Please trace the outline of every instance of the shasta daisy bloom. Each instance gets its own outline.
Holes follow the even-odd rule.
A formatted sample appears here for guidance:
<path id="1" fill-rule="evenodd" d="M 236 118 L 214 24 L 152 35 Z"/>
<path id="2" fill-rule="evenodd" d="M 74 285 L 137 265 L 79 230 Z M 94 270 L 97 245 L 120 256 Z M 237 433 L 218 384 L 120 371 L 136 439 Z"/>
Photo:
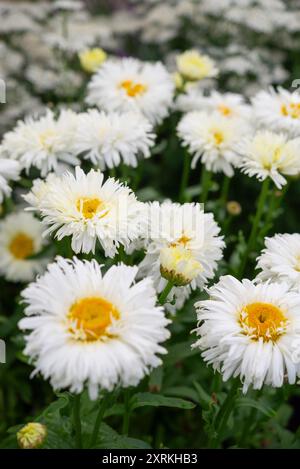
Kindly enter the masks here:
<path id="1" fill-rule="evenodd" d="M 82 51 L 78 53 L 78 55 L 80 62 L 81 67 L 87 72 L 89 73 L 93 73 L 103 64 L 107 57 L 106 53 L 103 49 L 99 48 L 90 48 L 92 49 L 87 49 Z"/>
<path id="2" fill-rule="evenodd" d="M 174 306 L 178 309 L 188 297 L 192 289 L 201 288 L 212 278 L 217 267 L 217 262 L 221 259 L 224 246 L 223 238 L 219 236 L 220 230 L 211 213 L 205 214 L 200 204 L 179 204 L 167 202 L 160 205 L 155 202 L 148 206 L 149 230 L 146 242 L 146 255 L 140 265 L 140 276 L 147 275 L 152 276 L 157 292 L 162 292 L 167 283 L 166 278 L 176 284 L 187 285 L 173 288 L 170 294 L 169 299 L 175 295 L 175 300 L 179 302 Z"/>
<path id="3" fill-rule="evenodd" d="M 156 306 L 156 295 L 149 277 L 134 284 L 137 268 L 123 265 L 113 266 L 104 275 L 97 261 L 68 260 L 59 257 L 55 263 L 49 265 L 46 273 L 31 284 L 21 293 L 27 306 L 25 310 L 26 317 L 19 322 L 20 329 L 29 331 L 26 340 L 25 354 L 31 358 L 35 366 L 35 373 L 41 373 L 44 379 L 49 379 L 54 389 L 68 389 L 74 393 L 79 393 L 87 386 L 91 399 L 97 399 L 99 389 L 111 391 L 117 386 L 125 387 L 137 385 L 142 378 L 162 362 L 158 355 L 167 352 L 160 344 L 170 336 L 166 327 L 169 322 L 165 317 L 162 308 Z"/>
<path id="4" fill-rule="evenodd" d="M 99 171 L 91 170 L 87 175 L 77 166 L 74 175 L 67 171 L 60 177 L 55 177 L 45 183 L 45 185 L 38 188 L 44 195 L 40 197 L 37 190 L 26 197 L 27 201 L 33 200 L 33 208 L 37 208 L 43 220 L 43 225 L 48 227 L 44 234 L 56 232 L 56 238 L 60 240 L 67 236 L 72 236 L 72 248 L 75 253 L 82 252 L 87 253 L 95 251 L 96 241 L 98 240 L 104 250 L 106 256 L 113 257 L 116 253 L 120 245 L 126 246 L 140 236 L 144 220 L 144 204 L 138 202 L 135 196 L 129 188 L 123 185 L 113 178 L 108 178 L 104 183 L 104 175 Z"/>
<path id="5" fill-rule="evenodd" d="M 11 188 L 9 184 L 10 181 L 14 181 L 18 180 L 21 168 L 18 162 L 8 159 L 4 158 L 0 158 L 0 203 L 3 203 L 4 196 L 9 196 L 11 193 Z"/>
<path id="6" fill-rule="evenodd" d="M 78 126 L 74 148 L 76 154 L 83 154 L 85 159 L 90 159 L 94 165 L 98 165 L 102 170 L 106 167 L 110 168 L 118 166 L 122 162 L 133 167 L 137 166 L 137 159 L 140 155 L 146 158 L 150 157 L 150 148 L 154 143 L 154 135 L 152 132 L 152 127 L 148 120 L 136 112 L 128 112 L 120 113 L 116 112 L 108 113 L 98 111 L 94 109 L 82 114 L 78 116 Z"/>
<path id="7" fill-rule="evenodd" d="M 280 87 L 276 90 L 272 88 L 268 91 L 260 91 L 252 100 L 253 103 L 254 117 L 259 127 L 263 126 L 276 132 L 286 132 L 291 138 L 300 136 L 300 93 L 296 90 L 292 93 Z"/>
<path id="8" fill-rule="evenodd" d="M 245 139 L 240 147 L 240 152 L 242 157 L 240 165 L 242 171 L 251 176 L 256 176 L 258 180 L 263 181 L 269 176 L 279 189 L 287 182 L 284 176 L 290 176 L 299 174 L 300 170 L 300 161 L 299 157 L 300 145 L 300 138 L 289 140 L 287 136 L 283 134 L 278 134 L 268 131 L 258 131 L 253 137 Z"/>
<path id="9" fill-rule="evenodd" d="M 53 112 L 49 110 L 45 115 L 37 119 L 29 118 L 24 121 L 19 121 L 15 129 L 5 134 L 3 139 L 2 146 L 3 151 L 8 157 L 19 161 L 22 167 L 28 171 L 33 166 L 40 170 L 43 177 L 50 171 L 56 171 L 61 163 L 66 163 L 72 165 L 78 163 L 77 158 L 73 155 L 71 150 L 75 133 L 75 126 L 76 114 L 71 111 L 62 111 L 58 119 L 55 119 Z"/>
<path id="10" fill-rule="evenodd" d="M 27 282 L 33 280 L 37 274 L 43 272 L 49 260 L 43 257 L 35 258 L 30 258 L 41 252 L 46 242 L 42 235 L 42 228 L 41 224 L 33 215 L 28 213 L 18 212 L 9 215 L 0 222 L 0 274 L 4 276 L 8 280 L 14 282 Z"/>
<path id="11" fill-rule="evenodd" d="M 214 172 L 222 172 L 231 177 L 234 173 L 233 169 L 239 161 L 238 146 L 245 130 L 245 125 L 238 120 L 233 119 L 229 119 L 216 113 L 211 114 L 199 111 L 194 111 L 186 114 L 180 121 L 177 128 L 178 134 L 183 143 L 194 156 L 192 163 L 192 168 L 194 168 L 200 158 L 207 170 Z"/>
<path id="12" fill-rule="evenodd" d="M 218 74 L 218 70 L 215 65 L 214 61 L 206 55 L 201 54 L 196 50 L 189 50 L 177 56 L 176 60 L 178 72 L 187 80 L 196 81 L 201 80 L 205 78 L 214 77 Z"/>
<path id="13" fill-rule="evenodd" d="M 292 234 L 276 234 L 275 236 L 265 239 L 265 247 L 258 259 L 257 268 L 261 270 L 257 277 L 258 280 L 263 281 L 268 280 L 278 282 L 283 281 L 293 287 L 300 291 L 300 234 L 296 233 Z"/>
<path id="14" fill-rule="evenodd" d="M 114 111 L 138 111 L 145 115 L 152 124 L 161 122 L 168 114 L 172 101 L 174 88 L 174 84 L 171 76 L 160 62 L 154 63 L 144 62 L 131 58 L 124 58 L 119 60 L 107 60 L 98 71 L 94 74 L 88 87 L 87 103 L 91 105 L 95 105 L 104 110 L 109 112 Z"/>
<path id="15" fill-rule="evenodd" d="M 200 337 L 194 345 L 202 350 L 202 356 L 207 363 L 213 365 L 214 370 L 220 371 L 225 382 L 232 376 L 239 376 L 243 384 L 243 391 L 246 392 L 251 384 L 254 389 L 259 389 L 265 384 L 275 387 L 281 387 L 285 379 L 291 384 L 295 383 L 296 376 L 299 371 L 300 352 L 300 295 L 289 290 L 288 283 L 262 283 L 257 285 L 248 280 L 239 281 L 231 276 L 221 277 L 219 282 L 208 290 L 209 299 L 195 303 L 199 325 L 196 331 Z"/>

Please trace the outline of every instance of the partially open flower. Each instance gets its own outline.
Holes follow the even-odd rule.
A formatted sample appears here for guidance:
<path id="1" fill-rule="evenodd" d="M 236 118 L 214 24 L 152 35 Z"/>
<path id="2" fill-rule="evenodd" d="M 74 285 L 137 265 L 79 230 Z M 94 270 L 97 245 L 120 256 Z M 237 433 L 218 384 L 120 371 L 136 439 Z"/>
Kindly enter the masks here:
<path id="1" fill-rule="evenodd" d="M 17 440 L 20 448 L 25 449 L 32 449 L 37 448 L 43 444 L 47 435 L 47 431 L 46 426 L 40 423 L 36 422 L 32 422 L 27 424 L 23 427 L 17 432 Z"/>
<path id="2" fill-rule="evenodd" d="M 218 70 L 215 65 L 214 61 L 209 57 L 205 55 L 200 54 L 197 50 L 189 50 L 177 56 L 177 66 L 178 70 L 186 79 L 191 80 L 197 81 L 209 77 L 213 77 L 218 74 Z"/>
<path id="3" fill-rule="evenodd" d="M 230 201 L 226 204 L 226 208 L 229 214 L 233 216 L 237 216 L 241 214 L 242 210 L 241 205 L 236 201 Z"/>
<path id="4" fill-rule="evenodd" d="M 201 263 L 196 260 L 190 250 L 178 245 L 163 248 L 160 253 L 160 271 L 162 276 L 173 283 L 176 286 L 183 286 L 189 284 L 203 269 Z"/>

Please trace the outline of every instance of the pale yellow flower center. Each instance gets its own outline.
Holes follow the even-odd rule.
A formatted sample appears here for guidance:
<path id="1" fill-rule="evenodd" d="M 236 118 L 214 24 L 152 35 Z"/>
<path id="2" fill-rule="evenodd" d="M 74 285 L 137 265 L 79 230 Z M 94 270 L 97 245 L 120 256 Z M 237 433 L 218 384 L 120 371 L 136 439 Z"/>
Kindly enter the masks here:
<path id="1" fill-rule="evenodd" d="M 9 245 L 9 249 L 12 254 L 15 258 L 20 260 L 25 259 L 30 256 L 34 253 L 34 243 L 33 239 L 26 234 L 21 232 L 14 236 L 14 237 L 10 243 Z"/>
<path id="2" fill-rule="evenodd" d="M 78 210 L 82 213 L 85 219 L 90 219 L 94 217 L 100 210 L 104 212 L 101 214 L 101 218 L 105 216 L 108 212 L 108 210 L 105 210 L 105 205 L 100 199 L 96 198 L 80 197 L 77 201 L 76 206 Z"/>
<path id="3" fill-rule="evenodd" d="M 39 140 L 42 147 L 46 150 L 50 151 L 52 147 L 53 143 L 53 137 L 57 136 L 56 135 L 56 133 L 53 129 L 50 129 L 46 130 L 39 135 Z"/>
<path id="4" fill-rule="evenodd" d="M 300 256 L 299 254 L 296 258 L 296 262 L 294 267 L 296 271 L 300 272 Z"/>
<path id="5" fill-rule="evenodd" d="M 69 329 L 70 331 L 77 340 L 94 341 L 104 336 L 109 336 L 107 329 L 112 323 L 114 319 L 117 320 L 120 316 L 118 311 L 114 305 L 105 299 L 100 297 L 86 297 L 76 302 L 72 305 L 68 314 L 68 318 L 72 324 Z"/>
<path id="6" fill-rule="evenodd" d="M 300 101 L 299 103 L 295 103 L 291 102 L 293 103 L 282 104 L 281 109 L 281 111 L 282 115 L 291 117 L 294 119 L 299 119 L 300 117 Z"/>
<path id="7" fill-rule="evenodd" d="M 246 305 L 240 313 L 240 322 L 246 334 L 251 336 L 255 340 L 262 338 L 264 342 L 272 341 L 274 342 L 284 333 L 287 322 L 287 319 L 282 311 L 276 306 L 269 303 L 257 302 Z"/>
<path id="8" fill-rule="evenodd" d="M 120 88 L 124 89 L 129 97 L 136 97 L 136 96 L 144 94 L 147 90 L 147 85 L 136 82 L 132 80 L 125 80 L 120 83 Z"/>
<path id="9" fill-rule="evenodd" d="M 222 144 L 224 140 L 224 136 L 222 132 L 220 131 L 214 131 L 212 134 L 213 139 L 215 144 L 216 145 L 218 146 Z"/>

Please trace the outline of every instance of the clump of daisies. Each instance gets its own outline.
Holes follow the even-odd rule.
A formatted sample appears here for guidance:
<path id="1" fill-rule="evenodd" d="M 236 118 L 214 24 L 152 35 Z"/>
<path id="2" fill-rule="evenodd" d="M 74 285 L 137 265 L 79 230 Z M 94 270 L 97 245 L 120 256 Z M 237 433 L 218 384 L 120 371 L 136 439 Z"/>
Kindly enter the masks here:
<path id="1" fill-rule="evenodd" d="M 300 294 L 290 291 L 288 283 L 266 283 L 256 284 L 249 280 L 239 281 L 231 276 L 223 276 L 219 282 L 208 290 L 209 299 L 197 302 L 196 306 L 199 325 L 196 330 L 199 340 L 193 345 L 200 348 L 205 361 L 222 374 L 223 380 L 227 381 L 230 377 L 239 377 L 243 383 L 243 391 L 246 392 L 251 384 L 254 389 L 259 389 L 265 384 L 275 387 L 281 387 L 286 379 L 290 384 L 294 384 L 299 370 L 300 356 L 299 352 L 300 336 Z"/>
<path id="2" fill-rule="evenodd" d="M 131 58 L 125 58 L 121 59 L 108 59 L 93 76 L 88 86 L 88 92 L 86 100 L 89 105 L 95 105 L 106 111 L 117 111 L 121 112 L 128 111 L 138 111 L 144 115 L 153 124 L 160 123 L 168 114 L 172 101 L 174 89 L 173 81 L 170 75 L 162 63 L 158 62 L 156 63 L 144 62 Z"/>
<path id="3" fill-rule="evenodd" d="M 271 281 L 278 282 L 282 281 L 288 284 L 292 287 L 300 291 L 300 234 L 296 233 L 292 234 L 285 233 L 287 234 L 277 234 L 274 236 L 265 239 L 265 247 L 258 258 L 257 267 L 260 271 L 257 277 L 258 281 Z"/>
<path id="4" fill-rule="evenodd" d="M 18 162 L 8 159 L 0 157 L 0 203 L 2 203 L 5 196 L 9 196 L 11 193 L 10 181 L 15 181 L 19 179 L 21 168 Z"/>
<path id="5" fill-rule="evenodd" d="M 234 168 L 238 163 L 240 158 L 238 151 L 241 140 L 245 130 L 246 124 L 237 119 L 229 119 L 223 115 L 215 112 L 211 113 L 200 111 L 192 111 L 183 116 L 178 125 L 177 130 L 179 137 L 182 141 L 183 146 L 187 147 L 189 152 L 194 156 L 192 162 L 192 168 L 194 168 L 200 158 L 208 171 L 217 172 L 221 172 L 230 177 L 234 175 Z"/>
<path id="6" fill-rule="evenodd" d="M 123 265 L 113 266 L 104 275 L 97 261 L 91 262 L 58 258 L 56 262 L 48 266 L 47 272 L 24 290 L 22 296 L 26 304 L 25 317 L 19 323 L 20 328 L 27 331 L 25 353 L 34 363 L 35 371 L 50 381 L 54 389 L 68 389 L 74 393 L 80 393 L 86 385 L 91 399 L 96 399 L 100 390 L 112 391 L 115 386 L 127 387 L 136 386 L 145 375 L 161 364 L 160 354 L 166 353 L 165 348 L 160 344 L 170 337 L 167 327 L 169 321 L 165 318 L 162 307 L 156 306 L 156 295 L 150 278 L 134 283 L 138 268 Z"/>
<path id="7" fill-rule="evenodd" d="M 76 165 L 79 161 L 72 152 L 73 141 L 76 134 L 77 114 L 70 110 L 62 110 L 57 119 L 52 111 L 47 110 L 46 114 L 38 118 L 29 117 L 23 121 L 19 121 L 14 129 L 6 133 L 3 138 L 2 145 L 3 154 L 9 158 L 18 161 L 23 169 L 28 172 L 32 166 L 37 168 L 43 177 L 50 171 L 57 171 L 61 165 Z"/>
<path id="8" fill-rule="evenodd" d="M 285 132 L 292 138 L 300 136 L 300 95 L 298 90 L 296 90 L 292 93 L 280 87 L 276 90 L 272 88 L 268 91 L 261 91 L 252 99 L 253 106 L 254 118 L 259 128 L 264 127 L 272 130 L 275 132 Z"/>
<path id="9" fill-rule="evenodd" d="M 82 154 L 85 159 L 89 159 L 93 164 L 99 166 L 101 169 L 117 167 L 121 162 L 133 167 L 137 166 L 137 158 L 141 156 L 147 159 L 150 155 L 150 149 L 154 142 L 154 135 L 152 132 L 152 126 L 147 119 L 140 115 L 140 113 L 130 111 L 121 113 L 117 112 L 106 113 L 94 109 L 79 115 L 75 142 L 73 147 L 76 155 Z"/>
<path id="10" fill-rule="evenodd" d="M 285 176 L 291 176 L 299 174 L 300 170 L 300 161 L 299 157 L 300 145 L 300 138 L 290 139 L 284 134 L 279 134 L 265 130 L 255 132 L 255 135 L 244 139 L 240 147 L 241 159 L 240 166 L 243 172 L 251 176 L 256 176 L 258 180 L 263 181 L 268 177 L 272 179 L 276 186 L 280 189 L 287 182 Z"/>
<path id="11" fill-rule="evenodd" d="M 96 242 L 98 240 L 103 249 L 106 256 L 113 257 L 121 245 L 125 247 L 140 237 L 146 222 L 146 216 L 144 210 L 144 204 L 138 201 L 131 190 L 113 178 L 109 178 L 104 181 L 104 175 L 100 172 L 92 169 L 86 174 L 77 166 L 74 175 L 67 171 L 61 176 L 52 175 L 46 182 L 37 182 L 30 193 L 24 196 L 26 201 L 31 204 L 31 208 L 36 209 L 42 218 L 42 225 L 46 227 L 45 234 L 55 233 L 56 238 L 60 240 L 67 236 L 72 236 L 72 248 L 75 253 L 83 252 L 84 253 L 95 252 Z"/>
<path id="12" fill-rule="evenodd" d="M 34 256 L 41 253 L 46 243 L 46 239 L 42 235 L 42 227 L 40 222 L 30 213 L 17 212 L 6 216 L 0 223 L 0 274 L 4 276 L 7 280 L 14 282 L 27 282 L 33 280 L 36 275 L 44 271 L 49 259 L 41 256 L 35 258 Z"/>
<path id="13" fill-rule="evenodd" d="M 214 77 L 218 75 L 218 70 L 213 60 L 209 56 L 202 54 L 197 50 L 193 49 L 194 50 L 187 50 L 181 54 L 177 55 L 176 60 L 177 70 L 182 77 L 186 81 L 197 81 L 201 80 L 205 78 L 209 78 Z"/>
<path id="14" fill-rule="evenodd" d="M 204 213 L 200 204 L 187 203 L 182 205 L 168 202 L 161 204 L 154 202 L 149 204 L 147 208 L 149 222 L 147 236 L 145 240 L 146 254 L 139 267 L 141 276 L 148 275 L 153 278 L 156 290 L 161 294 L 169 280 L 174 286 L 168 297 L 168 301 L 175 299 L 175 309 L 181 308 L 193 289 L 203 288 L 209 279 L 213 278 L 218 262 L 222 257 L 222 251 L 225 243 L 220 235 L 220 229 L 211 213 Z"/>

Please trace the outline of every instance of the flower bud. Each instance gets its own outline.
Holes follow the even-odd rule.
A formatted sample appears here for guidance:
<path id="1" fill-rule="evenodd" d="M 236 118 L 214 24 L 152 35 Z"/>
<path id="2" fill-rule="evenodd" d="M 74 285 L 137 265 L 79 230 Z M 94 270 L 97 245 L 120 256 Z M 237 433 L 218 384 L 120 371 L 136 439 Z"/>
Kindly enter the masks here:
<path id="1" fill-rule="evenodd" d="M 182 246 L 175 245 L 168 247 L 162 249 L 160 253 L 160 269 L 161 275 L 176 286 L 183 286 L 189 284 L 203 269 L 202 265 L 196 260 L 194 258 L 191 251 Z"/>
<path id="2" fill-rule="evenodd" d="M 240 214 L 242 210 L 241 205 L 236 201 L 229 201 L 226 206 L 227 210 L 230 215 L 236 216 L 240 215 Z"/>
<path id="3" fill-rule="evenodd" d="M 88 49 L 83 51 L 78 54 L 80 62 L 82 69 L 89 73 L 94 73 L 102 64 L 105 60 L 106 60 L 107 56 L 106 52 L 100 48 L 91 48 L 93 49 Z"/>
<path id="4" fill-rule="evenodd" d="M 23 427 L 17 432 L 17 440 L 20 448 L 25 449 L 32 449 L 37 448 L 42 445 L 45 440 L 47 433 L 46 426 L 40 423 L 32 422 L 27 424 Z"/>
<path id="5" fill-rule="evenodd" d="M 197 50 L 188 50 L 177 56 L 176 60 L 178 72 L 186 79 L 192 81 L 196 81 L 201 80 L 208 77 L 213 77 L 217 75 L 218 71 L 213 60 L 209 57 L 205 55 L 200 54 Z"/>

